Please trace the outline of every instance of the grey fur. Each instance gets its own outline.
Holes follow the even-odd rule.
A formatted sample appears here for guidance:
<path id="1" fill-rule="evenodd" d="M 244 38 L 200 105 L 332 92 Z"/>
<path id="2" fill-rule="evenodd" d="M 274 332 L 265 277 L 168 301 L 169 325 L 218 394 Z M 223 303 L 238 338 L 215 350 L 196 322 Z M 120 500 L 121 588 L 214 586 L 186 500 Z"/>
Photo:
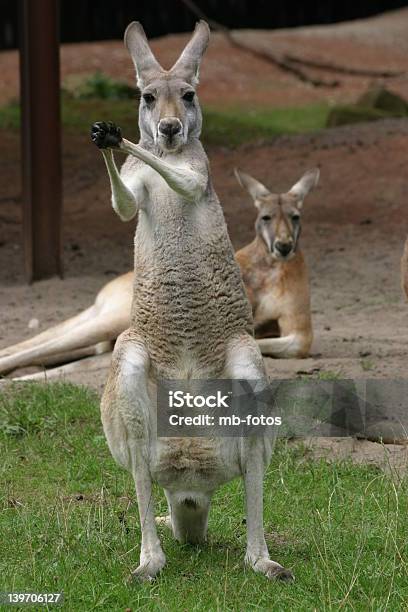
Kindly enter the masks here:
<path id="1" fill-rule="evenodd" d="M 137 146 L 123 139 L 117 148 L 129 155 L 119 175 L 111 151 L 102 148 L 111 183 L 113 208 L 124 221 L 139 215 L 135 239 L 135 280 L 130 328 L 117 339 L 112 364 L 101 405 L 102 421 L 110 449 L 117 462 L 134 474 L 142 535 L 140 564 L 133 574 L 143 579 L 153 579 L 166 563 L 156 530 L 152 494 L 152 479 L 164 487 L 170 510 L 170 521 L 175 537 L 182 541 L 200 542 L 206 538 L 208 512 L 213 491 L 221 484 L 239 475 L 244 478 L 247 502 L 247 563 L 268 577 L 289 577 L 280 564 L 270 560 L 264 537 L 262 521 L 263 472 L 272 452 L 273 440 L 262 437 L 244 440 L 237 438 L 157 438 L 156 418 L 157 402 L 156 387 L 158 377 L 178 379 L 207 378 L 266 379 L 261 353 L 252 335 L 252 314 L 228 234 L 221 207 L 212 185 L 207 158 L 200 142 L 201 113 L 197 97 L 185 100 L 185 92 L 191 92 L 208 36 L 208 27 L 201 22 L 174 68 L 168 72 L 158 68 L 140 27 L 133 27 L 125 35 L 143 87 L 139 118 L 141 138 Z M 182 127 L 182 131 L 173 136 L 159 133 L 162 120 Z M 105 128 L 99 124 L 98 146 L 103 146 Z"/>

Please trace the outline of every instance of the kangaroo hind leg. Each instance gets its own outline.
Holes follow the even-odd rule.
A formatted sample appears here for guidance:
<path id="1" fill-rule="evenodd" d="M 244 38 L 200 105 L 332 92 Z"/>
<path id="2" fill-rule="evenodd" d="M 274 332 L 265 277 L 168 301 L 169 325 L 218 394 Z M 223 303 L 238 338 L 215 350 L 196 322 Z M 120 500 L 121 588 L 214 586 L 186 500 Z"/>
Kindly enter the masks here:
<path id="1" fill-rule="evenodd" d="M 150 420 L 152 409 L 148 389 L 148 379 L 150 364 L 149 356 L 143 342 L 137 340 L 129 329 L 119 337 L 115 347 L 111 368 L 101 404 L 101 413 L 104 430 L 111 452 L 116 461 L 131 472 L 134 479 L 140 519 L 141 539 L 140 563 L 131 575 L 142 580 L 152 580 L 165 565 L 165 557 L 161 547 L 157 532 L 154 514 L 154 503 L 149 462 L 152 426 Z"/>
<path id="2" fill-rule="evenodd" d="M 261 433 L 240 439 L 240 462 L 244 483 L 246 503 L 247 547 L 245 560 L 254 570 L 263 574 L 268 578 L 292 579 L 292 574 L 281 565 L 270 558 L 264 535 L 263 518 L 263 482 L 264 472 L 269 463 L 274 443 L 274 438 L 268 434 Z M 255 340 L 250 335 L 244 335 L 234 339 L 230 342 L 227 350 L 226 377 L 239 380 L 258 380 L 268 384 L 261 354 Z M 247 414 L 253 414 L 254 406 L 248 405 Z"/>

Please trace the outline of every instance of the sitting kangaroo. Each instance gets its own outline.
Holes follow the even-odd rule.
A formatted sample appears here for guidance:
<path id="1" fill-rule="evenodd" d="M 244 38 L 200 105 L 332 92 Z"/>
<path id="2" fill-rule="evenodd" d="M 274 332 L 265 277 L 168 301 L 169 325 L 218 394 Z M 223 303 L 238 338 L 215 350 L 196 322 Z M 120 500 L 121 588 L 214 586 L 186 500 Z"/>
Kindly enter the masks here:
<path id="1" fill-rule="evenodd" d="M 164 487 L 169 507 L 171 528 L 179 541 L 199 542 L 205 540 L 211 496 L 217 487 L 239 475 L 243 476 L 246 496 L 247 543 L 246 562 L 267 577 L 291 578 L 291 573 L 269 558 L 263 530 L 263 474 L 272 454 L 273 440 L 266 436 L 244 438 L 156 438 L 156 388 L 159 379 L 266 379 L 262 356 L 252 334 L 253 327 L 251 310 L 227 232 L 222 210 L 212 185 L 207 158 L 199 140 L 202 118 L 195 90 L 201 59 L 209 41 L 209 27 L 201 20 L 180 57 L 170 70 L 164 70 L 153 56 L 141 25 L 132 22 L 125 32 L 125 42 L 135 65 L 138 85 L 142 93 L 139 114 L 140 140 L 137 146 L 124 139 L 114 124 L 96 123 L 92 129 L 92 137 L 104 156 L 111 183 L 113 207 L 122 220 L 127 221 L 138 215 L 134 246 L 135 277 L 130 327 L 117 340 L 101 407 L 103 425 L 110 449 L 117 462 L 132 473 L 135 483 L 142 535 L 140 563 L 133 575 L 152 580 L 165 565 L 165 557 L 157 534 L 152 495 L 152 480 Z M 129 154 L 120 174 L 115 165 L 113 149 Z"/>
<path id="2" fill-rule="evenodd" d="M 404 249 L 401 261 L 401 285 L 404 292 L 408 300 L 408 239 L 407 237 L 404 247 Z"/>
<path id="3" fill-rule="evenodd" d="M 235 257 L 240 267 L 246 291 L 252 307 L 257 341 L 263 355 L 281 358 L 300 358 L 308 356 L 313 337 L 310 310 L 309 283 L 307 271 L 303 256 L 299 248 L 300 216 L 303 200 L 318 181 L 319 169 L 308 170 L 287 194 L 276 195 L 270 192 L 260 183 L 248 175 L 236 170 L 237 181 L 249 191 L 254 200 L 258 213 L 255 225 L 256 235 L 251 243 L 236 252 Z M 34 364 L 49 365 L 64 363 L 87 356 L 111 351 L 111 344 L 129 325 L 134 282 L 133 271 L 121 275 L 107 283 L 98 293 L 93 305 L 71 318 L 25 341 L 0 350 L 0 374 L 16 368 Z M 47 378 L 71 372 L 72 367 L 64 367 L 47 371 Z M 41 378 L 44 373 L 36 373 L 28 378 Z M 78 362 L 78 370 L 91 363 Z"/>
<path id="4" fill-rule="evenodd" d="M 306 265 L 302 253 L 298 247 L 300 234 L 300 215 L 304 199 L 317 184 L 320 171 L 316 168 L 306 172 L 300 180 L 286 193 L 278 195 L 270 192 L 264 185 L 249 175 L 237 169 L 235 173 L 240 184 L 251 196 L 258 211 L 256 222 L 256 236 L 254 241 L 236 253 L 236 259 L 240 266 L 244 282 L 253 310 L 255 333 L 259 339 L 258 344 L 263 354 L 278 357 L 306 357 L 309 353 L 313 338 L 310 308 L 309 281 Z"/>

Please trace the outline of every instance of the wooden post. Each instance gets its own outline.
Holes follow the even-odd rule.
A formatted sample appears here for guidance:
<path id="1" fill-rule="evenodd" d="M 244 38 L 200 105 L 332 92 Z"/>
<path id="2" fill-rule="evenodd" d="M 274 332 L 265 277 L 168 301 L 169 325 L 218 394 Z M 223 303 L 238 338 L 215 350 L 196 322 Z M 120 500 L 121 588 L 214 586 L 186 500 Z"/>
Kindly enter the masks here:
<path id="1" fill-rule="evenodd" d="M 22 119 L 23 231 L 26 276 L 29 283 L 55 274 L 62 275 L 61 243 L 62 197 L 60 101 L 58 0 L 20 0 L 20 72 Z"/>

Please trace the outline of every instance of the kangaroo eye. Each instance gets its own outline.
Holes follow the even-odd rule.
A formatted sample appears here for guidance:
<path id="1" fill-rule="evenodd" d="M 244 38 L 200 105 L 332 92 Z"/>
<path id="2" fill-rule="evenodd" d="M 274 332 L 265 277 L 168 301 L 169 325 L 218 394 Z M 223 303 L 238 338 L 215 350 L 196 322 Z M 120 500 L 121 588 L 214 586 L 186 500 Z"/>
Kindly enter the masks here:
<path id="1" fill-rule="evenodd" d="M 153 94 L 149 93 L 144 93 L 143 96 L 144 101 L 148 104 L 152 104 L 155 100 L 155 98 Z"/>
<path id="2" fill-rule="evenodd" d="M 264 221 L 269 221 L 271 220 L 271 216 L 269 215 L 264 215 L 260 218 Z"/>
<path id="3" fill-rule="evenodd" d="M 299 221 L 300 217 L 301 216 L 297 213 L 294 213 L 291 215 L 292 221 Z"/>
<path id="4" fill-rule="evenodd" d="M 194 98 L 195 94 L 195 92 L 193 91 L 187 91 L 182 97 L 182 99 L 188 102 L 192 102 Z"/>

